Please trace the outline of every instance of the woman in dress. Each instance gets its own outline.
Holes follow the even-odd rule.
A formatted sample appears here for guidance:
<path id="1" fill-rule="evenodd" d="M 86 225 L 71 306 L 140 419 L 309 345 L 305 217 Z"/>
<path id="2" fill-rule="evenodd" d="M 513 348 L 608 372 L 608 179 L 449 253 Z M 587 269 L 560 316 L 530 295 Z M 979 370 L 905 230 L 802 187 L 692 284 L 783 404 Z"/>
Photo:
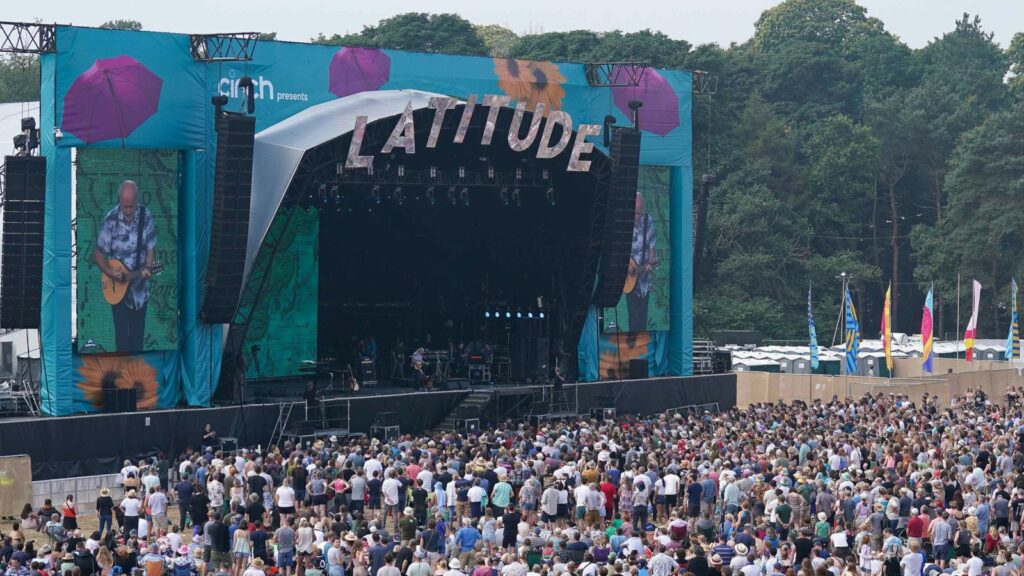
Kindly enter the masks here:
<path id="1" fill-rule="evenodd" d="M 78 529 L 77 518 L 77 511 L 74 500 L 74 494 L 68 494 L 62 508 L 63 526 L 66 530 L 71 531 Z"/>
<path id="2" fill-rule="evenodd" d="M 302 517 L 299 522 L 299 526 L 296 532 L 295 548 L 298 560 L 298 567 L 297 576 L 304 576 L 305 568 L 306 559 L 312 555 L 315 537 L 313 530 L 306 517 Z"/>
<path id="3" fill-rule="evenodd" d="M 352 544 L 352 564 L 353 576 L 368 576 L 368 571 L 369 561 L 367 553 L 364 546 L 364 540 L 360 539 L 356 539 Z"/>
<path id="4" fill-rule="evenodd" d="M 233 576 L 240 576 L 245 572 L 250 560 L 252 550 L 249 531 L 245 529 L 236 529 L 234 533 L 232 546 L 233 564 L 233 568 L 232 572 Z"/>

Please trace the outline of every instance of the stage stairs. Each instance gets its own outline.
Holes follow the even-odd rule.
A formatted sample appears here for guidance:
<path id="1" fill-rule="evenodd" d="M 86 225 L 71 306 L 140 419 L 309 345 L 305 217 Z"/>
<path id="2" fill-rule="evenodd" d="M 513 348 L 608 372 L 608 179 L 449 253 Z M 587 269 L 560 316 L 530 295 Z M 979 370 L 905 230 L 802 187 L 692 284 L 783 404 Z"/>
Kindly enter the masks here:
<path id="1" fill-rule="evenodd" d="M 480 429 L 481 419 L 485 418 L 487 407 L 492 400 L 492 393 L 489 389 L 485 391 L 474 391 L 467 395 L 446 417 L 435 429 L 439 431 L 456 432 L 469 432 Z"/>
<path id="2" fill-rule="evenodd" d="M 278 417 L 272 430 L 268 446 L 274 446 L 280 443 L 283 436 L 294 406 L 299 403 L 290 402 L 280 403 Z"/>
<path id="3" fill-rule="evenodd" d="M 714 341 L 708 340 L 694 340 L 692 344 L 693 376 L 715 374 L 714 365 L 714 353 L 717 348 Z"/>

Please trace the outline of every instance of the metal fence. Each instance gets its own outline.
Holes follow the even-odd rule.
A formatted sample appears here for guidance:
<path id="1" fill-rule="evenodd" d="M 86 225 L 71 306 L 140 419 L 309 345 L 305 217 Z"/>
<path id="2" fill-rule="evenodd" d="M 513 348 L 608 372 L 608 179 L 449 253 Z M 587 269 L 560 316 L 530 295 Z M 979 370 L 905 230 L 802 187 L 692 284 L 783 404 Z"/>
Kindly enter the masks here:
<path id="1" fill-rule="evenodd" d="M 51 499 L 54 506 L 60 509 L 68 494 L 73 494 L 79 509 L 79 514 L 90 514 L 95 512 L 94 507 L 90 505 L 96 502 L 101 488 L 105 487 L 109 489 L 113 498 L 118 501 L 123 495 L 123 489 L 119 482 L 119 473 L 101 475 L 36 481 L 32 481 L 32 503 L 34 508 L 38 510 L 43 504 L 46 499 Z"/>

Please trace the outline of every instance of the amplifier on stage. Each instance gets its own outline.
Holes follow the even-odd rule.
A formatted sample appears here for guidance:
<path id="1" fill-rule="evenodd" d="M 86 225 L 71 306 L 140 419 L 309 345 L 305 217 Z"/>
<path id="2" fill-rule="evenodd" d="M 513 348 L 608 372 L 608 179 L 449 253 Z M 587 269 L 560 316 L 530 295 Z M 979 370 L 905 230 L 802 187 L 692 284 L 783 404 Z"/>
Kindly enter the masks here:
<path id="1" fill-rule="evenodd" d="M 376 386 L 377 382 L 375 369 L 375 365 L 372 359 L 365 358 L 360 361 L 360 373 L 362 382 L 362 386 Z"/>
<path id="2" fill-rule="evenodd" d="M 491 372 L 489 364 L 470 364 L 468 368 L 468 379 L 471 384 L 478 383 L 491 382 Z"/>

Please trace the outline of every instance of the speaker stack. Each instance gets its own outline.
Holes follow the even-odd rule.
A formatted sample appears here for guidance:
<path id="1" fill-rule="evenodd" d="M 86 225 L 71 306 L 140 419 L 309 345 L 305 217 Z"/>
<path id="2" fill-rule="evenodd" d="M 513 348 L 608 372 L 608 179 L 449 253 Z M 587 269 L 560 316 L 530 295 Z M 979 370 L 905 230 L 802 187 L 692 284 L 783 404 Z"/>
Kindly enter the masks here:
<path id="1" fill-rule="evenodd" d="M 46 171 L 46 161 L 44 157 L 34 156 L 7 156 L 5 160 L 5 183 L 3 199 L 3 232 L 0 250 L 0 328 L 14 329 L 29 328 L 39 328 L 42 284 L 43 248 Z"/>
<path id="2" fill-rule="evenodd" d="M 618 304 L 626 280 L 631 253 L 639 167 L 641 137 L 640 132 L 631 128 L 612 128 L 613 132 L 609 152 L 612 163 L 612 177 L 605 214 L 604 237 L 602 243 L 600 265 L 593 305 L 601 307 L 612 307 Z"/>

